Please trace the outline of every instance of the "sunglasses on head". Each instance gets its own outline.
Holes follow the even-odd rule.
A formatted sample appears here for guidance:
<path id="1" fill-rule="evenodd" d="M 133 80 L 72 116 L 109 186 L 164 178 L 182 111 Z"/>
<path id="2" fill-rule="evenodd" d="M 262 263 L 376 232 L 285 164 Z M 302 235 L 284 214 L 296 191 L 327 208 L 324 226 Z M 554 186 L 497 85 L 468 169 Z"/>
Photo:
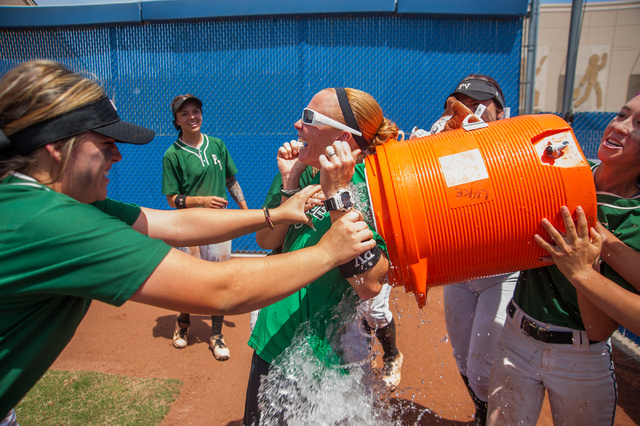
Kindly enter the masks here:
<path id="1" fill-rule="evenodd" d="M 340 130 L 346 131 L 354 135 L 362 136 L 362 133 L 339 122 L 308 108 L 304 108 L 302 116 L 302 123 L 307 125 L 314 126 L 330 126 Z"/>

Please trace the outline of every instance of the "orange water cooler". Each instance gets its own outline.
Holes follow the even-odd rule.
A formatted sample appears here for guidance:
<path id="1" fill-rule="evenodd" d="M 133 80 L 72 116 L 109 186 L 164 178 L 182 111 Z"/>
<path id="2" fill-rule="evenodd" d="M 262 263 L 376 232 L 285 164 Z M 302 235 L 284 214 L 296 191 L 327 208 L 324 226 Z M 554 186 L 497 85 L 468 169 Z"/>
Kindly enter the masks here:
<path id="1" fill-rule="evenodd" d="M 539 223 L 546 217 L 559 229 L 564 229 L 559 211 L 564 204 L 574 213 L 576 206 L 582 206 L 592 226 L 597 217 L 596 193 L 590 168 L 569 125 L 556 115 L 531 115 L 516 117 L 491 123 L 486 127 L 474 130 L 460 129 L 418 139 L 391 142 L 377 148 L 377 154 L 366 158 L 366 172 L 376 227 L 387 243 L 391 265 L 388 278 L 393 286 L 404 285 L 406 291 L 415 293 L 419 307 L 425 306 L 427 288 L 543 266 L 539 258 L 547 253 L 533 240 L 534 233 L 549 238 Z"/>

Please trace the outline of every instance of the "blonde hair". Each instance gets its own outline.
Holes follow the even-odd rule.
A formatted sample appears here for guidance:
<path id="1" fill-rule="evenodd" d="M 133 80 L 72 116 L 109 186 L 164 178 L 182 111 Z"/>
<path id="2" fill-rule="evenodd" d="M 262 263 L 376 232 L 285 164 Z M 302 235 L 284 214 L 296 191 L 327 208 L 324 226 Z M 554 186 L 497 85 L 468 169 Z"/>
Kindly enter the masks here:
<path id="1" fill-rule="evenodd" d="M 399 133 L 399 129 L 396 124 L 384 116 L 381 108 L 375 99 L 369 94 L 361 90 L 350 88 L 344 88 L 359 129 L 362 133 L 364 138 L 369 144 L 370 149 L 375 153 L 375 147 L 383 144 L 392 139 L 396 139 Z M 334 108 L 330 108 L 330 114 L 340 122 L 346 125 L 342 112 L 339 107 Z M 324 89 L 331 90 L 335 95 L 335 89 Z"/>
<path id="2" fill-rule="evenodd" d="M 44 60 L 24 62 L 13 68 L 0 79 L 0 128 L 8 137 L 22 130 L 37 123 L 62 115 L 85 105 L 96 101 L 105 96 L 104 90 L 95 82 L 73 72 L 57 62 Z M 38 149 L 25 155 L 19 155 L 12 151 L 0 155 L 0 176 L 4 177 L 9 171 L 13 170 L 24 173 L 34 167 L 37 160 L 35 153 Z M 71 137 L 61 142 L 63 154 L 60 173 L 53 181 L 57 180 L 66 167 L 69 156 L 78 137 Z"/>

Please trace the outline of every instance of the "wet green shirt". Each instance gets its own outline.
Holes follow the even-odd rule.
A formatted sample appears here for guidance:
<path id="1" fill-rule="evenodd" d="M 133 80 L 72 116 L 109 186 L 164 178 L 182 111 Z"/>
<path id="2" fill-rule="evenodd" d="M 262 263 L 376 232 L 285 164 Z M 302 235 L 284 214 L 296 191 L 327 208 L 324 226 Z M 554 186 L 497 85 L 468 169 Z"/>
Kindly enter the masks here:
<path id="1" fill-rule="evenodd" d="M 323 340 L 327 339 L 327 327 L 333 324 L 334 309 L 344 297 L 352 297 L 355 293 L 346 279 L 341 276 L 336 267 L 296 293 L 261 310 L 255 328 L 248 343 L 264 361 L 272 363 L 274 359 L 290 346 L 296 332 L 302 324 L 311 321 L 312 338 Z M 308 212 L 312 217 L 315 230 L 305 225 L 291 225 L 288 229 L 282 252 L 290 252 L 315 245 L 331 226 L 330 214 L 322 205 Z M 364 164 L 358 164 L 350 186 L 354 194 L 356 209 L 362 212 L 374 233 L 374 238 L 386 254 L 386 247 L 383 239 L 376 233 L 373 225 L 365 179 Z M 274 205 L 279 205 L 279 183 L 273 184 L 267 199 L 271 199 Z M 316 184 L 320 182 L 319 172 L 309 184 Z M 353 314 L 357 308 L 355 304 L 359 299 L 356 295 L 354 299 Z M 330 332 L 338 331 L 331 327 Z M 306 186 L 303 182 L 301 177 L 301 186 Z M 310 173 L 309 167 L 305 173 Z"/>
<path id="2" fill-rule="evenodd" d="M 521 272 L 514 294 L 514 301 L 529 315 L 535 319 L 547 323 L 579 330 L 585 330 L 584 325 L 580 314 L 576 291 L 572 284 L 568 281 L 556 266 L 551 266 L 534 269 Z M 622 198 L 607 192 L 597 192 L 598 220 L 619 239 L 634 250 L 640 251 L 640 194 L 630 198 Z M 601 269 L 603 275 L 628 290 L 638 294 L 638 291 L 621 277 L 610 267 L 603 263 Z"/>
<path id="3" fill-rule="evenodd" d="M 91 205 L 81 203 L 63 194 L 57 193 L 27 177 L 19 174 L 4 179 L 0 184 L 0 203 L 2 210 L 0 217 L 0 370 L 0 419 L 4 416 L 42 376 L 71 339 L 93 299 L 119 306 L 131 297 L 169 252 L 170 246 L 141 234 L 130 228 L 140 214 L 140 207 L 108 200 Z"/>

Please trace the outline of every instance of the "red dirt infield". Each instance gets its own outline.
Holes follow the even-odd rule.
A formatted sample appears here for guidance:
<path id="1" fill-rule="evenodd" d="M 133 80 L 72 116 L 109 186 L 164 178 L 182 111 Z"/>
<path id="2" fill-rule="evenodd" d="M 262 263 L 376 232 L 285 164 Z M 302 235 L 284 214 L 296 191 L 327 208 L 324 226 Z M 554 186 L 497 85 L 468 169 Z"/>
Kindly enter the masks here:
<path id="1" fill-rule="evenodd" d="M 249 334 L 249 314 L 225 317 L 223 332 L 232 357 L 226 362 L 216 361 L 209 349 L 210 317 L 197 315 L 192 316 L 189 347 L 181 350 L 173 348 L 171 339 L 176 316 L 174 312 L 130 302 L 119 308 L 95 301 L 72 340 L 51 369 L 73 371 L 86 370 L 145 378 L 172 378 L 181 380 L 184 384 L 179 395 L 161 425 L 213 425 L 238 426 L 242 424 L 245 395 L 252 351 L 247 345 Z M 443 318 L 442 288 L 437 288 L 429 291 L 427 304 L 422 311 L 418 310 L 416 300 L 400 288 L 392 289 L 391 302 L 397 325 L 397 344 L 405 356 L 402 371 L 402 382 L 391 400 L 392 404 L 405 408 L 402 425 L 473 425 L 474 407 L 456 367 Z M 640 424 L 640 408 L 637 397 L 640 392 L 640 369 L 637 363 L 617 352 L 614 359 L 622 369 L 617 369 L 619 399 L 615 425 L 630 426 Z M 538 425 L 545 426 L 553 424 L 546 400 Z"/>

